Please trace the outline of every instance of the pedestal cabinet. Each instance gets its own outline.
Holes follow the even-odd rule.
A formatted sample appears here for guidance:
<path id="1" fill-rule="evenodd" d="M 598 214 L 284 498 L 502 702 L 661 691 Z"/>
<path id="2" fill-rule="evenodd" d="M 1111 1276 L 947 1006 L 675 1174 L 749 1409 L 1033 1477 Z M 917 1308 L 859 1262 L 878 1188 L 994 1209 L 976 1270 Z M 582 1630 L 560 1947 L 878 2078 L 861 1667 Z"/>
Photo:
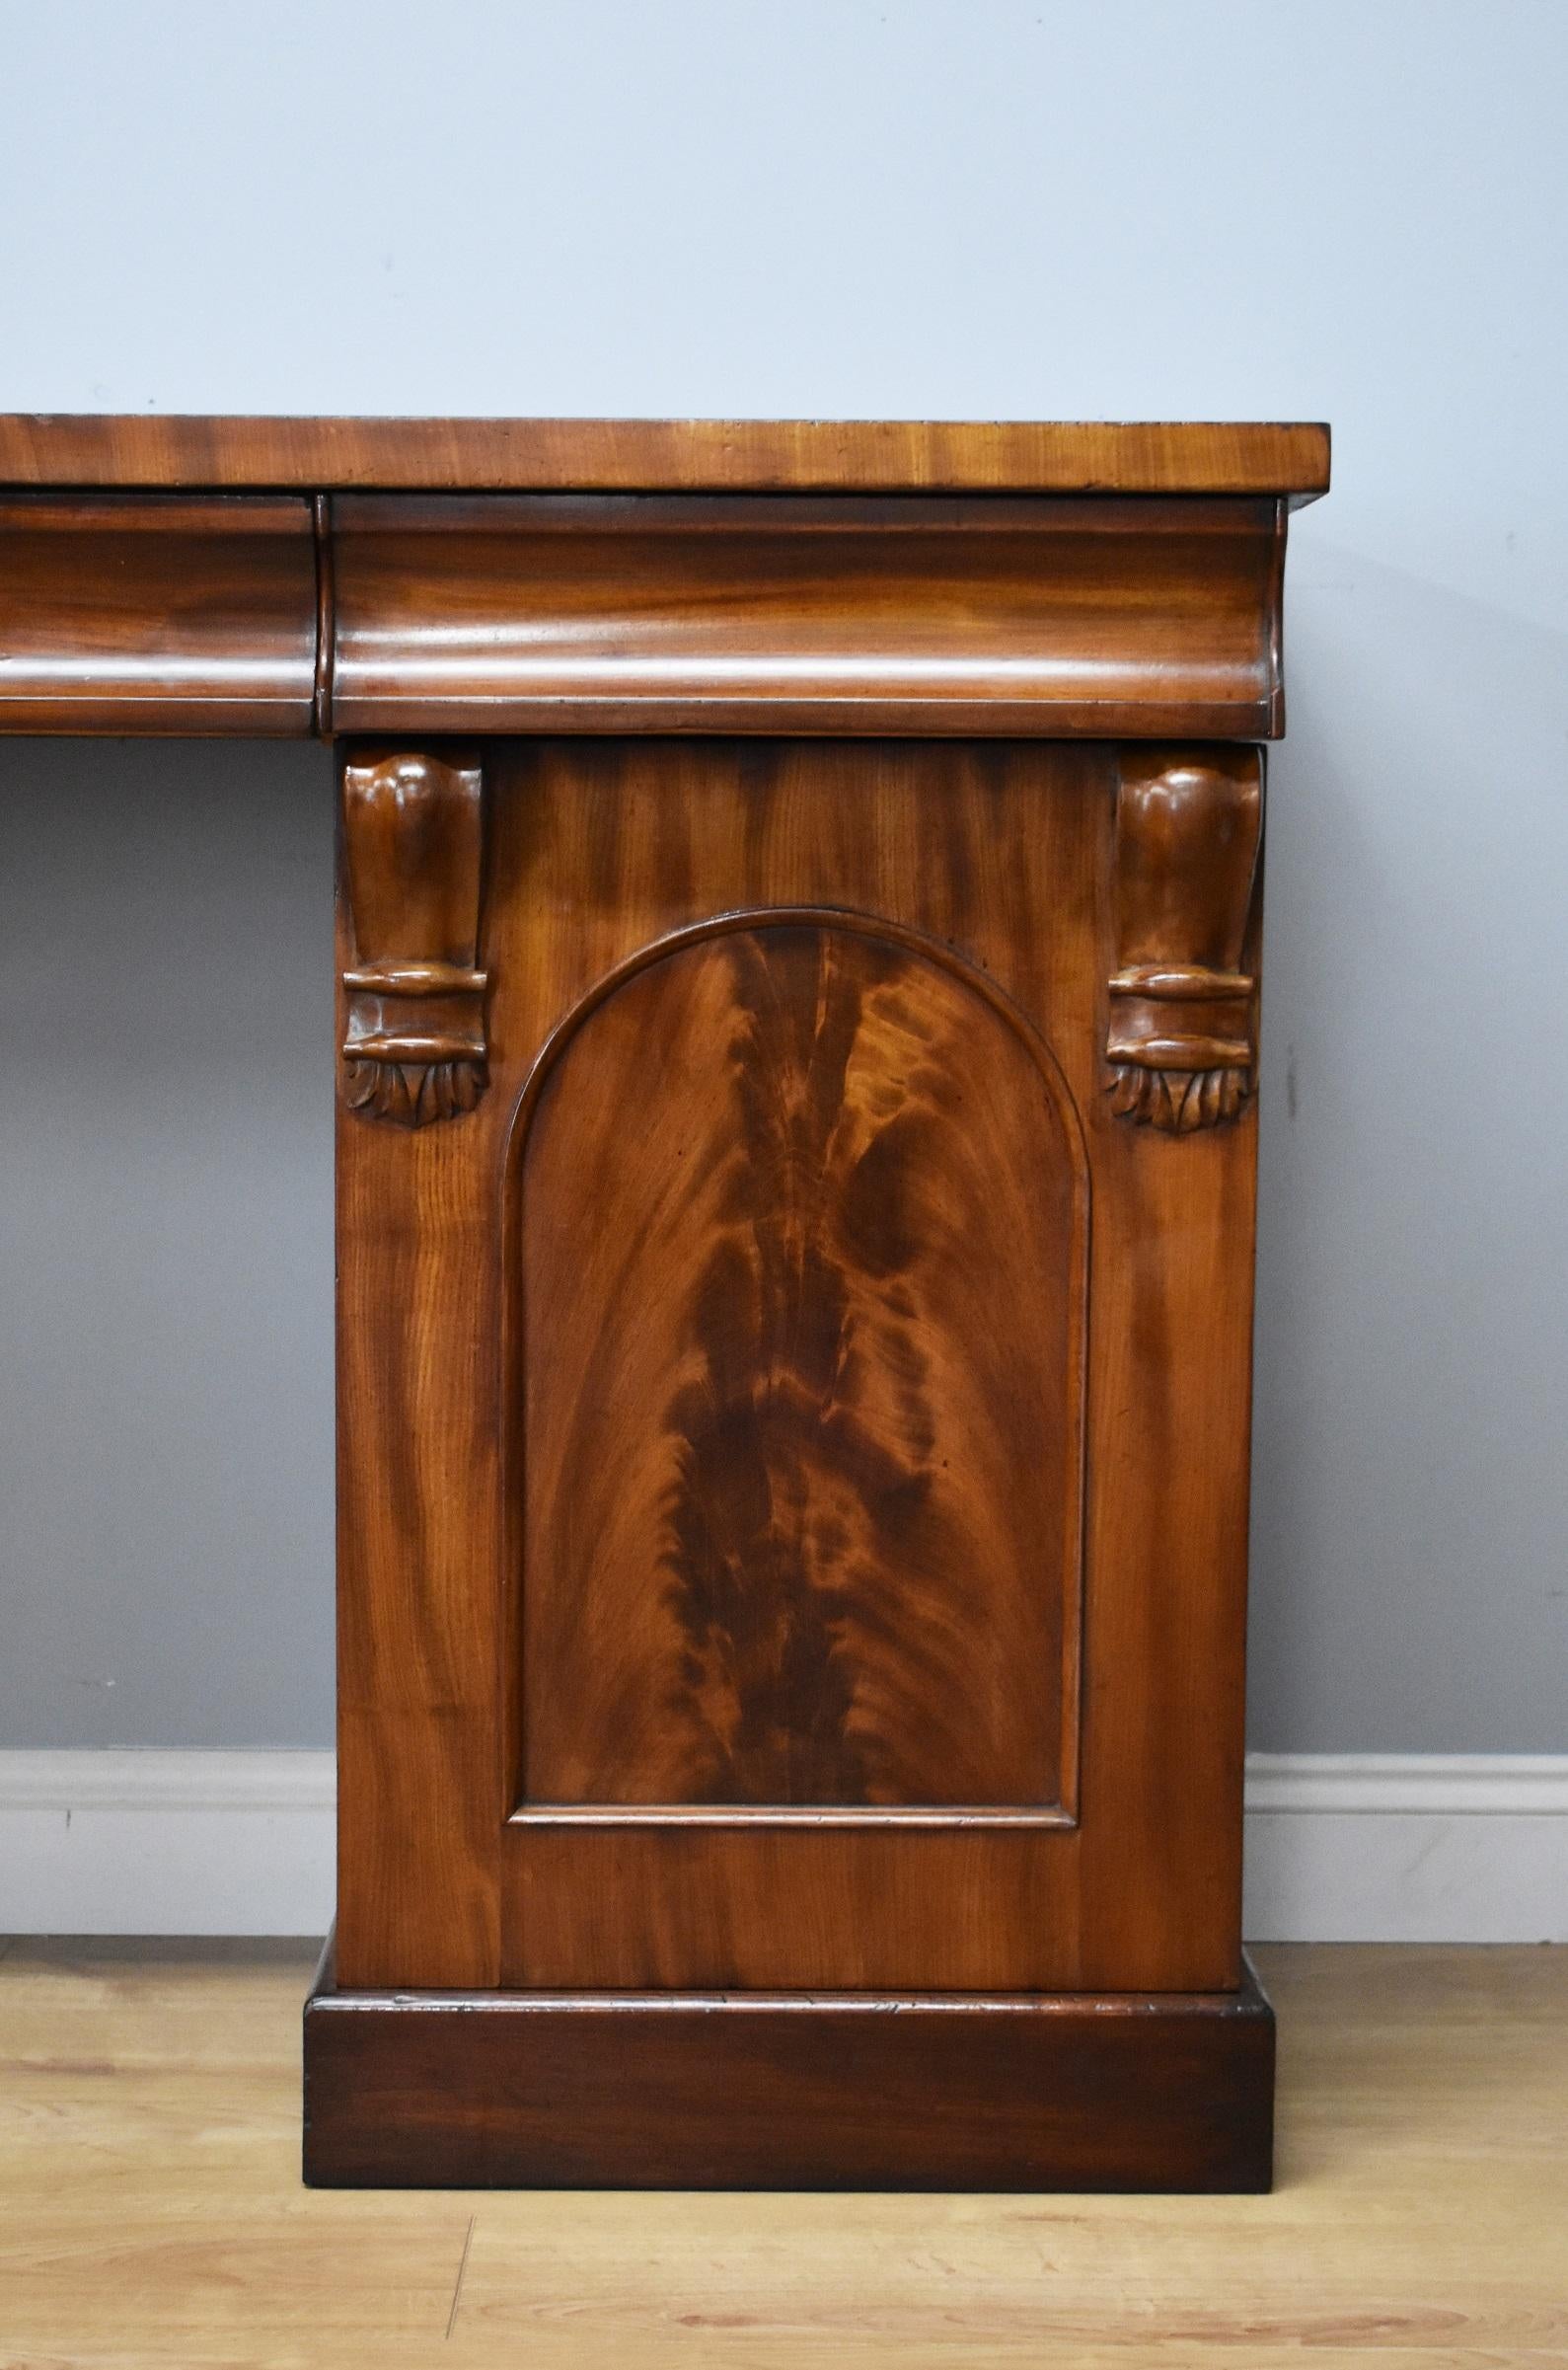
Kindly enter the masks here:
<path id="1" fill-rule="evenodd" d="M 1268 2185 L 1273 2022 L 1239 1948 L 1242 1707 L 1264 741 L 1282 729 L 1281 590 L 1288 507 L 1326 487 L 1327 436 L 1310 427 L 9 420 L 0 424 L 0 695 L 13 729 L 319 732 L 334 742 L 338 810 L 339 1889 L 336 1934 L 305 2017 L 306 2177 L 322 2182 L 1217 2188 Z"/>

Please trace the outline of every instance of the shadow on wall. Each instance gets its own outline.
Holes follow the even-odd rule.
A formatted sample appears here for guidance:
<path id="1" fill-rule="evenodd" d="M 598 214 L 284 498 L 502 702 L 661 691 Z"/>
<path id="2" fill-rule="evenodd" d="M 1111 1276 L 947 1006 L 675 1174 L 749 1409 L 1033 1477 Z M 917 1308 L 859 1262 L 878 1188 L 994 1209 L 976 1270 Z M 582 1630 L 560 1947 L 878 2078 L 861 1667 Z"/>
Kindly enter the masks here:
<path id="1" fill-rule="evenodd" d="M 1301 539 L 1288 595 L 1289 741 L 1271 757 L 1252 1556 L 1251 1743 L 1265 1750 L 1557 1750 L 1568 1688 L 1568 1581 L 1563 1570 L 1563 1440 L 1568 1437 L 1568 1273 L 1561 1203 L 1568 1170 L 1568 1109 L 1557 1083 L 1549 986 L 1568 961 L 1568 797 L 1564 780 L 1564 641 L 1546 630 L 1339 548 Z"/>

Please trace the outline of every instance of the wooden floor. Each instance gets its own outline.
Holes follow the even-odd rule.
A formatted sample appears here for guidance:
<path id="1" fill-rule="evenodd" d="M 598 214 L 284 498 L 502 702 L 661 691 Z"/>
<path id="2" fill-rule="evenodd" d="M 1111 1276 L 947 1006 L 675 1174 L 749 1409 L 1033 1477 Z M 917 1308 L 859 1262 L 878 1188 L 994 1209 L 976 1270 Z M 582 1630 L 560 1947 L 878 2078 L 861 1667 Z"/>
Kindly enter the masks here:
<path id="1" fill-rule="evenodd" d="M 1280 2188 L 1267 2199 L 1170 2199 L 588 2194 L 381 2195 L 304 2191 L 298 2184 L 297 2028 L 312 1953 L 301 1946 L 13 1944 L 0 1962 L 0 2362 L 6 2370 L 187 2365 L 570 2370 L 967 2370 L 971 2364 L 1327 2370 L 1568 2363 L 1568 1950 L 1273 1949 L 1257 1954 L 1279 2011 L 1282 2064 Z"/>

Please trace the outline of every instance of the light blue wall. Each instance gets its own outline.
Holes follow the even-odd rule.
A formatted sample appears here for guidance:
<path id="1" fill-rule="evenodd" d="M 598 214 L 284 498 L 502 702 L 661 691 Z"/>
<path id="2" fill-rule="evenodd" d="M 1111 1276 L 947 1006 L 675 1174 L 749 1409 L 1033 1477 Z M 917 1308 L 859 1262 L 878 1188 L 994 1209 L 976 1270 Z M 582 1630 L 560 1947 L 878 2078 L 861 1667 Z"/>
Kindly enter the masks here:
<path id="1" fill-rule="evenodd" d="M 1554 1749 L 1565 1743 L 1568 1096 L 1558 1016 L 1568 956 L 1567 310 L 1568 11 L 1553 0 L 916 1 L 754 0 L 142 8 L 0 6 L 0 408 L 1332 419 L 1336 491 L 1297 522 L 1288 601 L 1292 737 L 1272 772 L 1255 1524 L 1254 1736 L 1269 1748 Z M 328 786 L 317 750 L 0 746 L 0 1744 L 320 1742 L 329 1734 L 331 1519 Z"/>

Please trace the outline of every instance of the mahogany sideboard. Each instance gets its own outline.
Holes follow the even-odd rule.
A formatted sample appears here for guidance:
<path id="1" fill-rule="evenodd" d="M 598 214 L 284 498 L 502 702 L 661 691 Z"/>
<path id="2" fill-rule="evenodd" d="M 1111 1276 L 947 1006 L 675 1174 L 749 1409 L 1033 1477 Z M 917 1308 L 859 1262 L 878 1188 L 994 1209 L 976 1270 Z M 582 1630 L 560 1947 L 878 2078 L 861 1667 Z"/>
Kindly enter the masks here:
<path id="1" fill-rule="evenodd" d="M 338 799 L 338 1892 L 336 1929 L 305 2015 L 305 2177 L 322 2183 L 1256 2189 L 1270 2182 L 1274 2026 L 1240 1942 L 1242 1718 L 1264 742 L 1282 731 L 1281 598 L 1288 510 L 1327 489 L 1328 435 L 1318 426 L 15 419 L 0 420 L 0 715 L 13 732 L 319 735 L 334 742 Z"/>

